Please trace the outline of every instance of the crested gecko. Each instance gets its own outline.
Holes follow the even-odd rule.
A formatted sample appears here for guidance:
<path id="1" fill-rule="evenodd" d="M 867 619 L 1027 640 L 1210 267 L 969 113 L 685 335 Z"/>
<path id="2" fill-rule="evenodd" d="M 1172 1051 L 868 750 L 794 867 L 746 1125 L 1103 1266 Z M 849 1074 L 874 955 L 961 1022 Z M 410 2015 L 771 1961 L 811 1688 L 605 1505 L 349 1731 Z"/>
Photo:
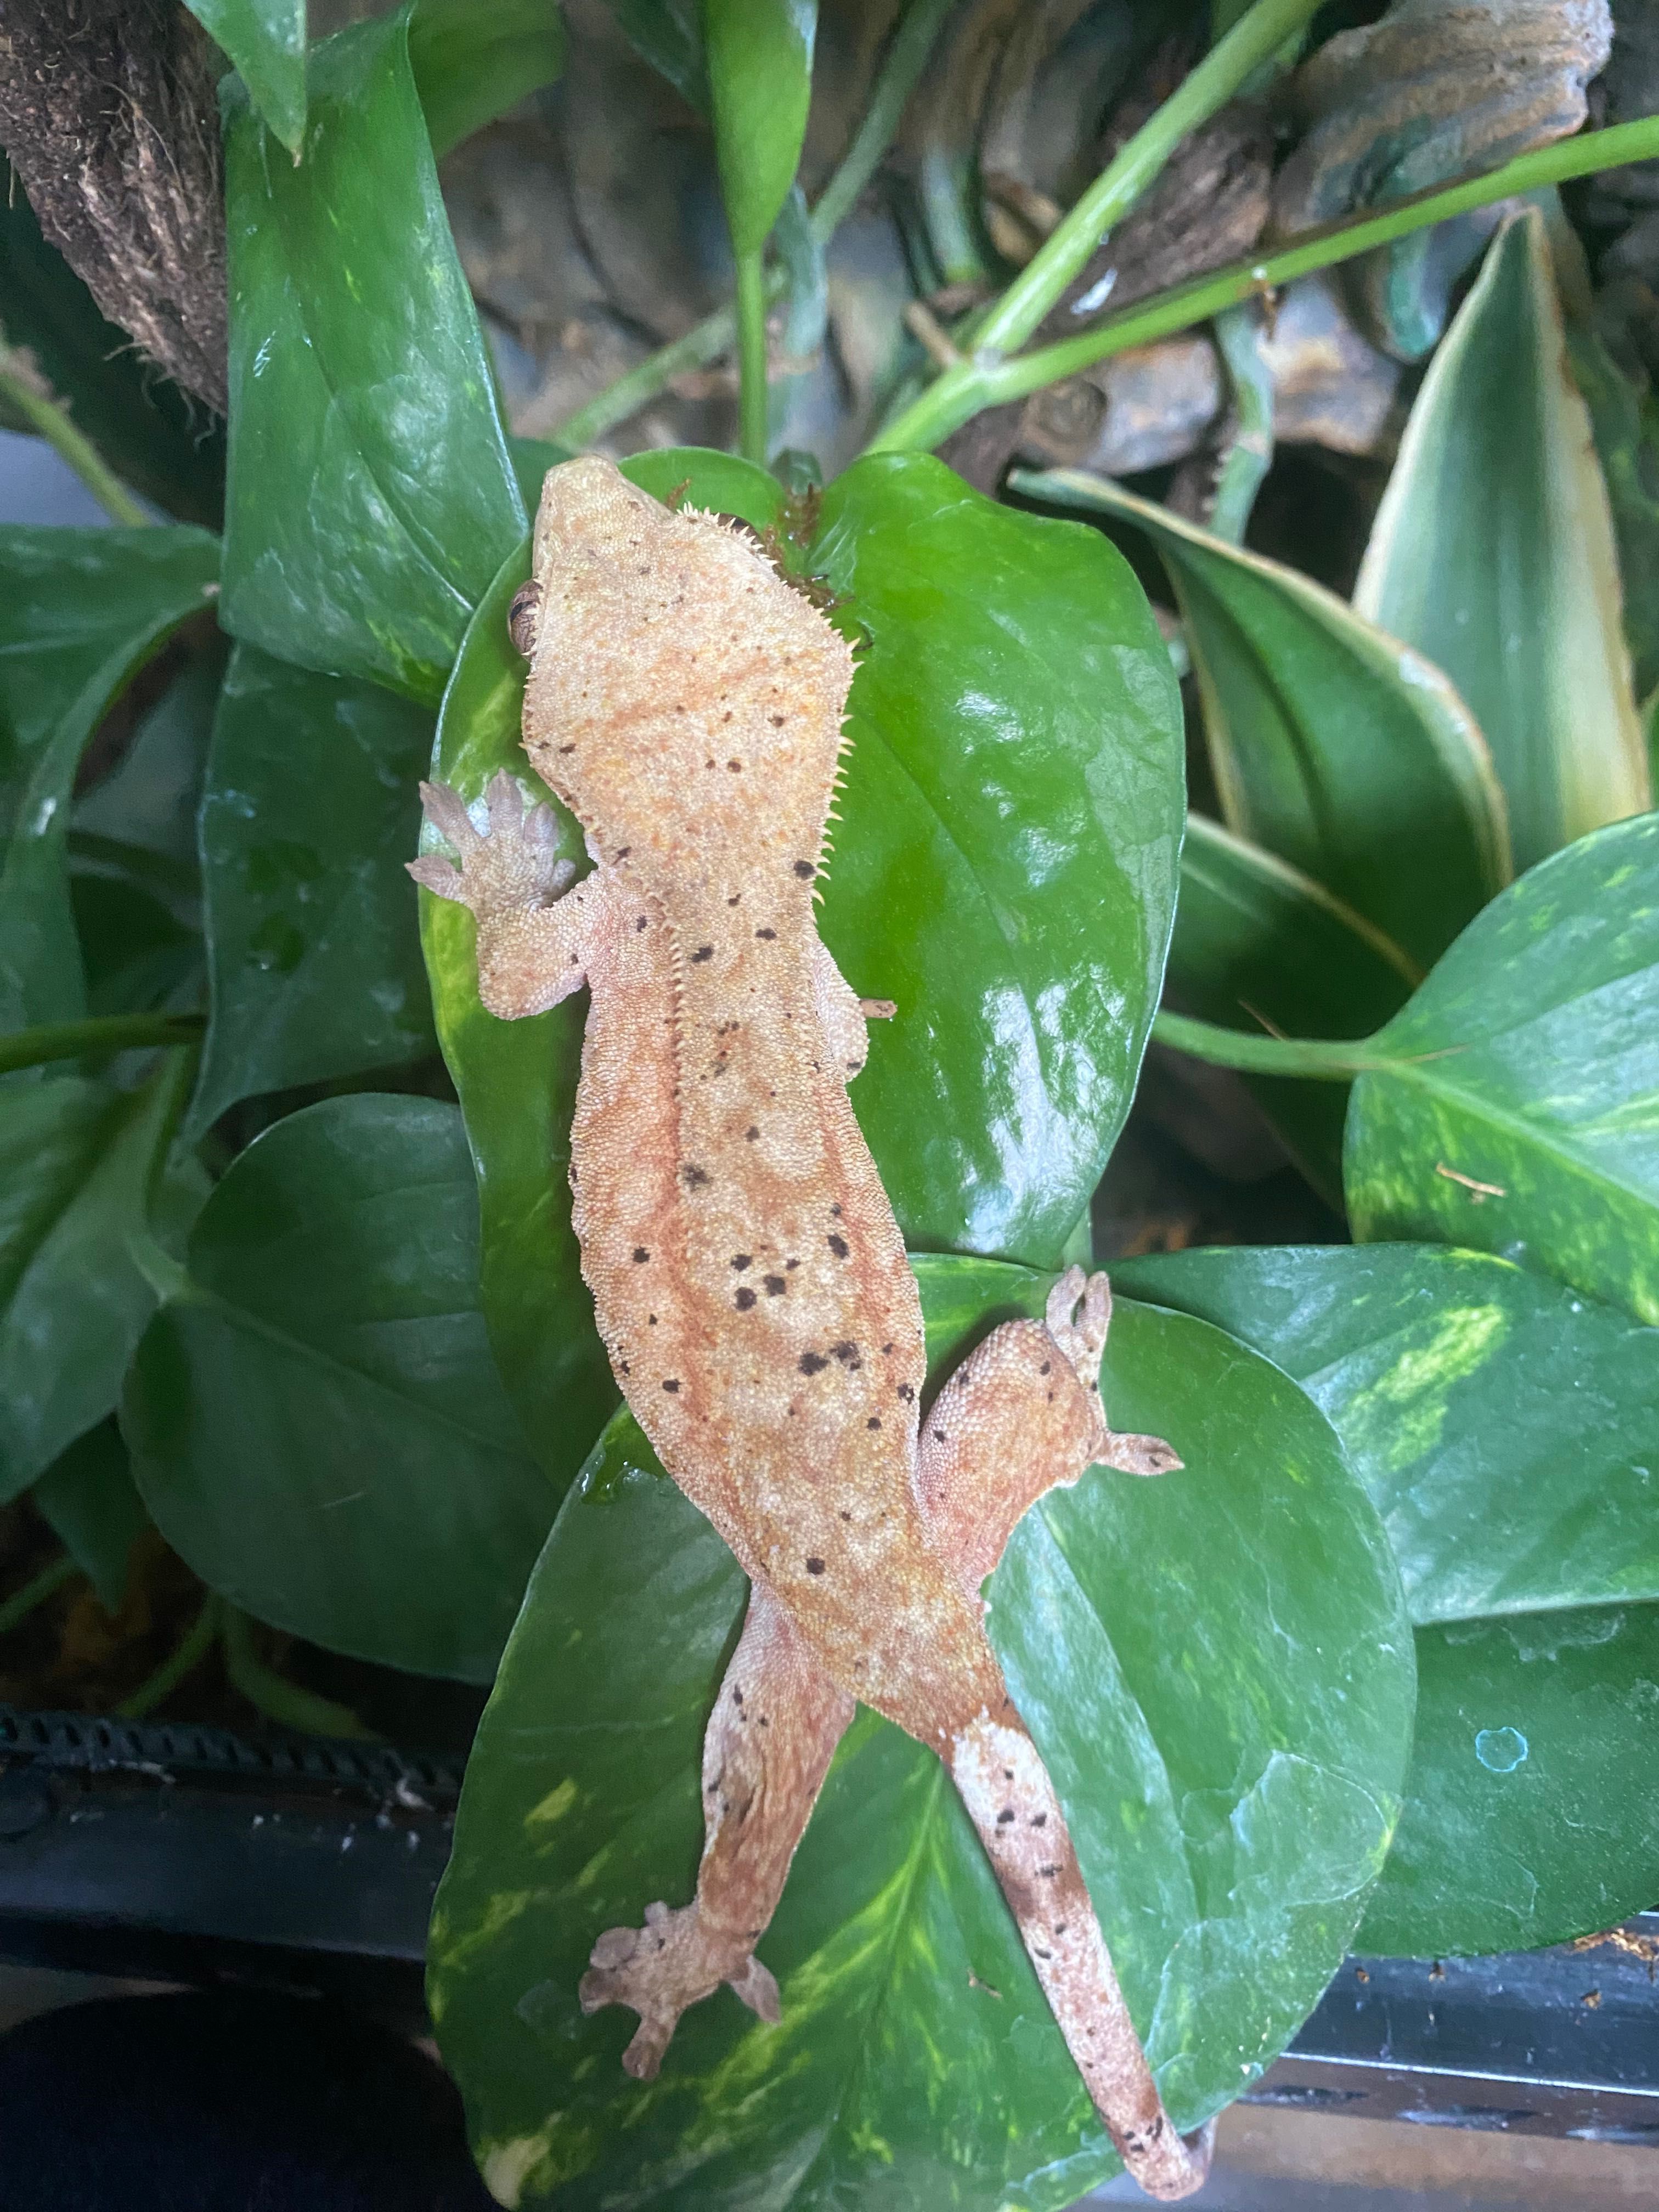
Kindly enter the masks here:
<path id="1" fill-rule="evenodd" d="M 534 529 L 532 575 L 512 604 L 511 636 L 529 663 L 522 729 L 530 763 L 581 823 L 594 868 L 580 883 L 554 853 L 552 816 L 498 774 L 477 824 L 454 792 L 423 785 L 426 816 L 454 852 L 410 863 L 417 882 L 472 910 L 483 1003 L 507 1019 L 539 1013 L 586 985 L 590 993 L 568 1168 L 583 1273 L 619 1388 L 665 1468 L 727 1542 L 751 1583 L 746 1621 L 708 1725 L 703 1757 L 704 1850 L 692 1902 L 646 1906 L 643 1927 L 600 1932 L 579 1994 L 585 2010 L 621 2003 L 640 2016 L 623 2063 L 641 2079 L 656 2074 L 681 2012 L 725 1984 L 764 2020 L 780 2017 L 777 1984 L 756 1954 L 835 1747 L 861 1698 L 942 1757 L 981 1839 L 1065 2039 L 1126 2166 L 1153 2196 L 1184 2197 L 1203 2182 L 1210 2131 L 1188 2143 L 1168 2120 L 1127 2011 L 1048 1771 L 1008 1694 L 985 1632 L 980 1586 L 1028 1505 L 1096 1463 L 1152 1475 L 1181 1464 L 1162 1440 L 1110 1431 L 1097 1386 L 1110 1303 L 1105 1276 L 1070 1270 L 1050 1297 L 1046 1321 L 1006 1323 L 966 1358 L 921 1419 L 925 1365 L 921 1304 L 897 1225 L 847 1095 L 867 1052 L 866 1020 L 895 1010 L 854 994 L 817 935 L 813 913 L 854 664 L 851 647 L 742 525 L 664 506 L 591 455 L 547 473 Z"/>

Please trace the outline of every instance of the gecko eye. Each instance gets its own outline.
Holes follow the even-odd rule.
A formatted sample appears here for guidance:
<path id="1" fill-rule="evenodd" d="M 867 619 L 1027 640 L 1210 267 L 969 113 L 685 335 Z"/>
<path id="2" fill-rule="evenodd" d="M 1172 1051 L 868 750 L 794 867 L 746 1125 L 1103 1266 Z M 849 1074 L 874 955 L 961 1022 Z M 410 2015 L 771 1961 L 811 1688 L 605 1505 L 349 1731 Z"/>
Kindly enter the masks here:
<path id="1" fill-rule="evenodd" d="M 535 617 L 543 596 L 541 585 L 532 579 L 520 586 L 514 595 L 508 611 L 507 625 L 512 642 L 518 652 L 526 658 L 530 656 L 534 644 L 536 633 Z"/>

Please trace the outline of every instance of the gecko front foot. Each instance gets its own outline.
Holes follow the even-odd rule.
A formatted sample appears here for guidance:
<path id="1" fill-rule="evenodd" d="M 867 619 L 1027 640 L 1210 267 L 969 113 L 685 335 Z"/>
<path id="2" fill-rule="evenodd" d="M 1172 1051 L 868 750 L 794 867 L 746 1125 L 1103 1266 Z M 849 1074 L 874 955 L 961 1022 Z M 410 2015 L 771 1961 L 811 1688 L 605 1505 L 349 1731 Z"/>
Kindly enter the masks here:
<path id="1" fill-rule="evenodd" d="M 1087 1389 L 1097 1392 L 1099 1370 L 1111 1319 L 1112 1304 L 1109 1278 L 1101 1271 L 1086 1277 L 1080 1266 L 1068 1267 L 1049 1293 L 1045 1316 L 1048 1329 Z M 1156 1437 L 1113 1431 L 1108 1427 L 1106 1443 L 1095 1462 L 1137 1475 L 1153 1476 L 1179 1470 L 1184 1464 L 1168 1443 Z"/>
<path id="2" fill-rule="evenodd" d="M 578 1990 L 581 2008 L 588 2014 L 612 2003 L 624 2005 L 640 2014 L 640 2026 L 623 2056 L 623 2069 L 637 2080 L 655 2078 L 682 2013 L 717 1990 L 724 1981 L 761 2020 L 775 2026 L 781 2015 L 776 1980 L 752 1954 L 751 1938 L 710 1926 L 695 1903 L 672 1911 L 661 1901 L 647 1906 L 643 1929 L 614 1928 L 599 1936 Z"/>
<path id="3" fill-rule="evenodd" d="M 410 875 L 437 896 L 467 907 L 480 919 L 550 905 L 568 886 L 575 874 L 573 863 L 556 855 L 557 827 L 550 808 L 538 804 L 526 813 L 517 781 L 503 769 L 491 780 L 486 793 L 489 830 L 480 833 L 459 793 L 446 785 L 422 782 L 420 788 L 424 816 L 459 855 L 459 866 L 435 854 L 406 863 Z"/>

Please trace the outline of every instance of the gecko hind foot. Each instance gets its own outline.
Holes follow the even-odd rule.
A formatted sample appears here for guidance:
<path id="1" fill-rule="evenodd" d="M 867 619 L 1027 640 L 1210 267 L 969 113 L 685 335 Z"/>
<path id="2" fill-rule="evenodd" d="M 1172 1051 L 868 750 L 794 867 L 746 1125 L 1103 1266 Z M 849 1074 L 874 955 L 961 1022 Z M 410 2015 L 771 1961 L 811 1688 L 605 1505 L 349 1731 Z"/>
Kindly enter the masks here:
<path id="1" fill-rule="evenodd" d="M 628 2074 L 641 2081 L 655 2078 L 682 2014 L 726 1982 L 744 2003 L 769 2026 L 781 2019 L 781 2001 L 775 1978 L 752 1954 L 747 1938 L 713 1927 L 703 1920 L 696 1902 L 673 1911 L 659 1901 L 647 1906 L 643 1929 L 612 1928 L 598 1937 L 577 1994 L 586 2014 L 617 2003 L 637 2012 L 641 2024 L 622 2057 Z"/>
<path id="2" fill-rule="evenodd" d="M 459 855 L 459 864 L 433 853 L 405 864 L 414 879 L 439 896 L 468 907 L 477 916 L 552 903 L 568 886 L 574 876 L 574 864 L 556 854 L 557 824 L 550 807 L 538 803 L 527 811 L 517 781 L 505 769 L 498 771 L 486 789 L 489 830 L 480 833 L 460 795 L 447 785 L 422 782 L 420 787 L 424 817 Z"/>
<path id="3" fill-rule="evenodd" d="M 1050 1292 L 1046 1310 L 1046 1327 L 1086 1387 L 1097 1391 L 1100 1364 L 1110 1325 L 1112 1301 L 1109 1279 L 1103 1271 L 1086 1276 L 1081 1267 L 1074 1265 L 1066 1270 Z M 1157 1437 L 1108 1431 L 1096 1463 L 1140 1476 L 1154 1476 L 1180 1470 L 1184 1463 L 1167 1442 Z"/>

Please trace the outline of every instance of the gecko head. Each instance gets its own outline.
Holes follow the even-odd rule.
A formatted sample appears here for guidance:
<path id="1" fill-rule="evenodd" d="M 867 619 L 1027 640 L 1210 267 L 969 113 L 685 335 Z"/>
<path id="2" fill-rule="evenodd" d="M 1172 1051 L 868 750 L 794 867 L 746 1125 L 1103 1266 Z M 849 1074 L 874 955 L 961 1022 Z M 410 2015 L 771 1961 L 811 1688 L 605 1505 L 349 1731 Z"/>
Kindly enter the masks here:
<path id="1" fill-rule="evenodd" d="M 629 482 L 610 460 L 585 455 L 548 471 L 537 514 L 531 580 L 514 599 L 509 627 L 528 661 L 524 743 L 538 775 L 574 811 L 605 860 L 623 853 L 635 872 L 670 875 L 735 866 L 747 873 L 772 860 L 803 897 L 818 854 L 842 745 L 841 726 L 853 670 L 851 649 L 823 615 L 780 578 L 748 534 L 705 514 L 673 512 Z"/>

